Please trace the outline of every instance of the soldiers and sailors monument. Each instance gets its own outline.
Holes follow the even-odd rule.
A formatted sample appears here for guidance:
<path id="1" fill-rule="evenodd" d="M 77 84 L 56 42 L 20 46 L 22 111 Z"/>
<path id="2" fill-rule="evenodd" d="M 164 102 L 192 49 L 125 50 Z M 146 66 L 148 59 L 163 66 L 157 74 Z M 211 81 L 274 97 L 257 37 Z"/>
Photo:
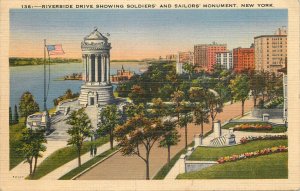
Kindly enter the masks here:
<path id="1" fill-rule="evenodd" d="M 89 106 L 94 106 L 98 107 L 113 103 L 114 99 L 113 94 L 113 88 L 110 82 L 110 55 L 111 43 L 108 42 L 108 38 L 101 34 L 96 27 L 90 34 L 85 37 L 81 44 L 83 65 L 84 65 L 83 79 L 84 83 L 81 87 L 80 96 L 78 100 L 80 105 L 84 107 Z"/>
<path id="2" fill-rule="evenodd" d="M 61 112 L 65 117 L 61 118 L 62 119 L 66 118 L 71 111 L 77 110 L 84 107 L 86 112 L 91 120 L 92 125 L 96 130 L 99 119 L 99 114 L 104 107 L 109 104 L 114 104 L 118 105 L 118 108 L 122 108 L 126 101 L 120 98 L 115 99 L 113 95 L 113 89 L 112 85 L 110 81 L 110 55 L 111 43 L 108 42 L 108 38 L 99 32 L 96 27 L 89 35 L 85 36 L 81 44 L 83 69 L 83 83 L 80 90 L 80 95 L 78 99 L 69 100 L 61 102 L 57 107 L 56 110 Z M 62 131 L 64 130 L 60 127 L 54 129 L 59 129 Z M 58 122 L 54 127 L 59 125 Z M 66 125 L 62 125 L 65 126 L 66 129 Z"/>

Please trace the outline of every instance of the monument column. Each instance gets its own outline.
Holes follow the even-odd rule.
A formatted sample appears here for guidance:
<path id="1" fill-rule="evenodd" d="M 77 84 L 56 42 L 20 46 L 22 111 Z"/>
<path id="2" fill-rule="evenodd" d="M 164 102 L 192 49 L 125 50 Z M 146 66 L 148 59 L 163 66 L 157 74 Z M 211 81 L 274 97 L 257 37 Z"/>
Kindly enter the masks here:
<path id="1" fill-rule="evenodd" d="M 104 69 L 105 63 L 105 58 L 103 54 L 101 56 L 101 82 L 104 82 L 105 81 L 104 77 L 105 75 L 105 67 Z"/>
<path id="2" fill-rule="evenodd" d="M 89 82 L 92 82 L 92 55 L 89 54 L 88 56 L 89 60 L 88 58 L 89 62 Z"/>
<path id="3" fill-rule="evenodd" d="M 110 82 L 110 62 L 109 55 L 107 55 L 106 58 L 106 80 L 109 85 Z"/>
<path id="4" fill-rule="evenodd" d="M 98 58 L 99 58 L 97 53 L 95 56 L 95 82 L 98 82 Z"/>
<path id="5" fill-rule="evenodd" d="M 89 57 L 87 53 L 85 57 L 86 63 L 86 70 L 87 78 L 86 76 L 87 81 L 85 82 L 89 82 L 89 74 L 90 76 L 89 71 L 89 61 L 88 57 Z"/>
<path id="6" fill-rule="evenodd" d="M 87 65 L 86 60 L 86 56 L 87 55 L 83 54 L 82 57 L 84 68 L 84 73 L 82 74 L 82 78 L 84 74 L 84 77 L 83 79 L 86 83 L 87 79 L 87 68 L 86 63 Z"/>

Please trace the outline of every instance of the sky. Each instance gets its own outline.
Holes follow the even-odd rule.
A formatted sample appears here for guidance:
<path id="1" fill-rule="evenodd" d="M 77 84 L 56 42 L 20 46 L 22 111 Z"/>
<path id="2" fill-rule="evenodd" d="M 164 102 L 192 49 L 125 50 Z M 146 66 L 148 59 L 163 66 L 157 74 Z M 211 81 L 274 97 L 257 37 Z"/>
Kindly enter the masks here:
<path id="1" fill-rule="evenodd" d="M 229 50 L 238 47 L 249 47 L 254 40 L 254 37 L 260 35 L 273 34 L 278 27 L 287 26 L 288 20 L 288 13 L 286 9 L 261 10 L 191 10 L 159 10 L 113 9 L 107 10 L 103 9 L 91 10 L 45 10 L 41 9 L 29 10 L 12 9 L 10 12 L 10 57 L 43 57 L 43 39 L 47 39 L 47 44 L 62 44 L 65 54 L 63 57 L 74 58 L 81 58 L 81 50 L 80 45 L 84 37 L 92 32 L 96 26 L 101 33 L 105 34 L 110 33 L 109 40 L 112 46 L 111 53 L 111 59 L 136 59 L 165 57 L 165 55 L 175 53 L 179 51 L 193 51 L 194 44 L 202 44 L 215 42 L 220 43 L 226 43 Z"/>

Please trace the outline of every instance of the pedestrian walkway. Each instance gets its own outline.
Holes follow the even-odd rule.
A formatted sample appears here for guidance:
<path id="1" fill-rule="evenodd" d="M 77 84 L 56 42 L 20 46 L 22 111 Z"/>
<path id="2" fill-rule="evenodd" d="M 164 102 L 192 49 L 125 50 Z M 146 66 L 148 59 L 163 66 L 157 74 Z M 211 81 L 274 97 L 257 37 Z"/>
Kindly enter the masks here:
<path id="1" fill-rule="evenodd" d="M 55 151 L 67 145 L 67 142 L 65 141 L 54 141 L 48 140 L 48 141 L 46 145 L 47 149 L 46 151 L 42 153 L 43 157 L 38 159 L 37 166 L 51 154 Z M 29 174 L 29 164 L 27 163 L 22 162 L 14 168 L 9 172 L 10 177 L 14 179 L 22 179 L 26 178 Z"/>
<path id="2" fill-rule="evenodd" d="M 78 167 L 78 158 L 77 158 L 73 160 L 56 169 L 40 179 L 44 180 L 57 180 L 64 175 L 73 169 L 77 167 Z M 97 156 L 101 154 L 110 149 L 110 144 L 109 142 L 105 144 L 98 147 L 97 148 Z M 93 158 L 90 154 L 90 152 L 86 152 L 88 153 L 82 155 L 81 158 L 81 164 L 83 164 Z M 116 141 L 115 143 L 114 141 L 114 145 L 117 145 Z"/>
<path id="3" fill-rule="evenodd" d="M 145 179 L 145 164 L 143 160 L 136 156 L 123 156 L 121 152 L 119 152 L 114 155 L 108 159 L 101 163 L 97 165 L 93 168 L 76 179 L 83 180 L 129 180 L 127 179 L 136 180 L 141 180 Z M 158 143 L 154 145 L 150 155 L 150 177 L 153 178 L 156 174 L 163 166 L 167 161 L 167 149 L 158 147 Z M 223 112 L 217 115 L 216 120 L 220 120 L 223 122 L 233 118 L 241 114 L 241 102 L 237 102 L 232 104 L 223 106 Z M 184 148 L 184 128 L 180 128 L 179 132 L 181 136 L 181 141 L 175 146 L 171 146 L 171 158 L 177 153 Z M 200 134 L 200 127 L 193 124 L 188 124 L 188 143 L 191 143 L 195 134 Z M 253 106 L 253 99 L 245 101 L 245 111 L 251 110 Z M 204 125 L 204 132 L 208 132 L 211 128 L 211 123 Z M 144 154 L 144 149 L 141 148 L 140 152 Z"/>

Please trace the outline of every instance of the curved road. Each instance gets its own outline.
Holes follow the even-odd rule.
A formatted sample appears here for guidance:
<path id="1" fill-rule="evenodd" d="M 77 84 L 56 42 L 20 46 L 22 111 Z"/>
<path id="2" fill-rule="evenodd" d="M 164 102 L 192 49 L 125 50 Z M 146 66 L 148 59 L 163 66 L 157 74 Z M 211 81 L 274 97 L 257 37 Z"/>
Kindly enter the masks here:
<path id="1" fill-rule="evenodd" d="M 139 157 L 135 156 L 122 156 L 122 152 L 119 152 L 114 155 L 77 178 L 79 180 L 104 180 L 145 179 L 145 163 Z M 150 178 L 153 178 L 155 175 L 167 161 L 167 149 L 158 147 L 158 144 L 152 148 L 150 155 Z M 224 106 L 223 112 L 217 115 L 216 120 L 219 119 L 222 123 L 241 114 L 241 103 L 239 102 L 231 105 Z M 171 157 L 184 148 L 184 128 L 179 130 L 181 137 L 181 141 L 175 146 L 171 147 Z M 200 130 L 200 127 L 193 124 L 189 124 L 188 131 L 188 142 L 192 143 L 194 134 L 199 134 Z M 250 110 L 253 107 L 253 103 L 252 99 L 245 102 L 245 112 Z M 211 128 L 211 123 L 204 125 L 204 132 L 208 132 Z"/>

